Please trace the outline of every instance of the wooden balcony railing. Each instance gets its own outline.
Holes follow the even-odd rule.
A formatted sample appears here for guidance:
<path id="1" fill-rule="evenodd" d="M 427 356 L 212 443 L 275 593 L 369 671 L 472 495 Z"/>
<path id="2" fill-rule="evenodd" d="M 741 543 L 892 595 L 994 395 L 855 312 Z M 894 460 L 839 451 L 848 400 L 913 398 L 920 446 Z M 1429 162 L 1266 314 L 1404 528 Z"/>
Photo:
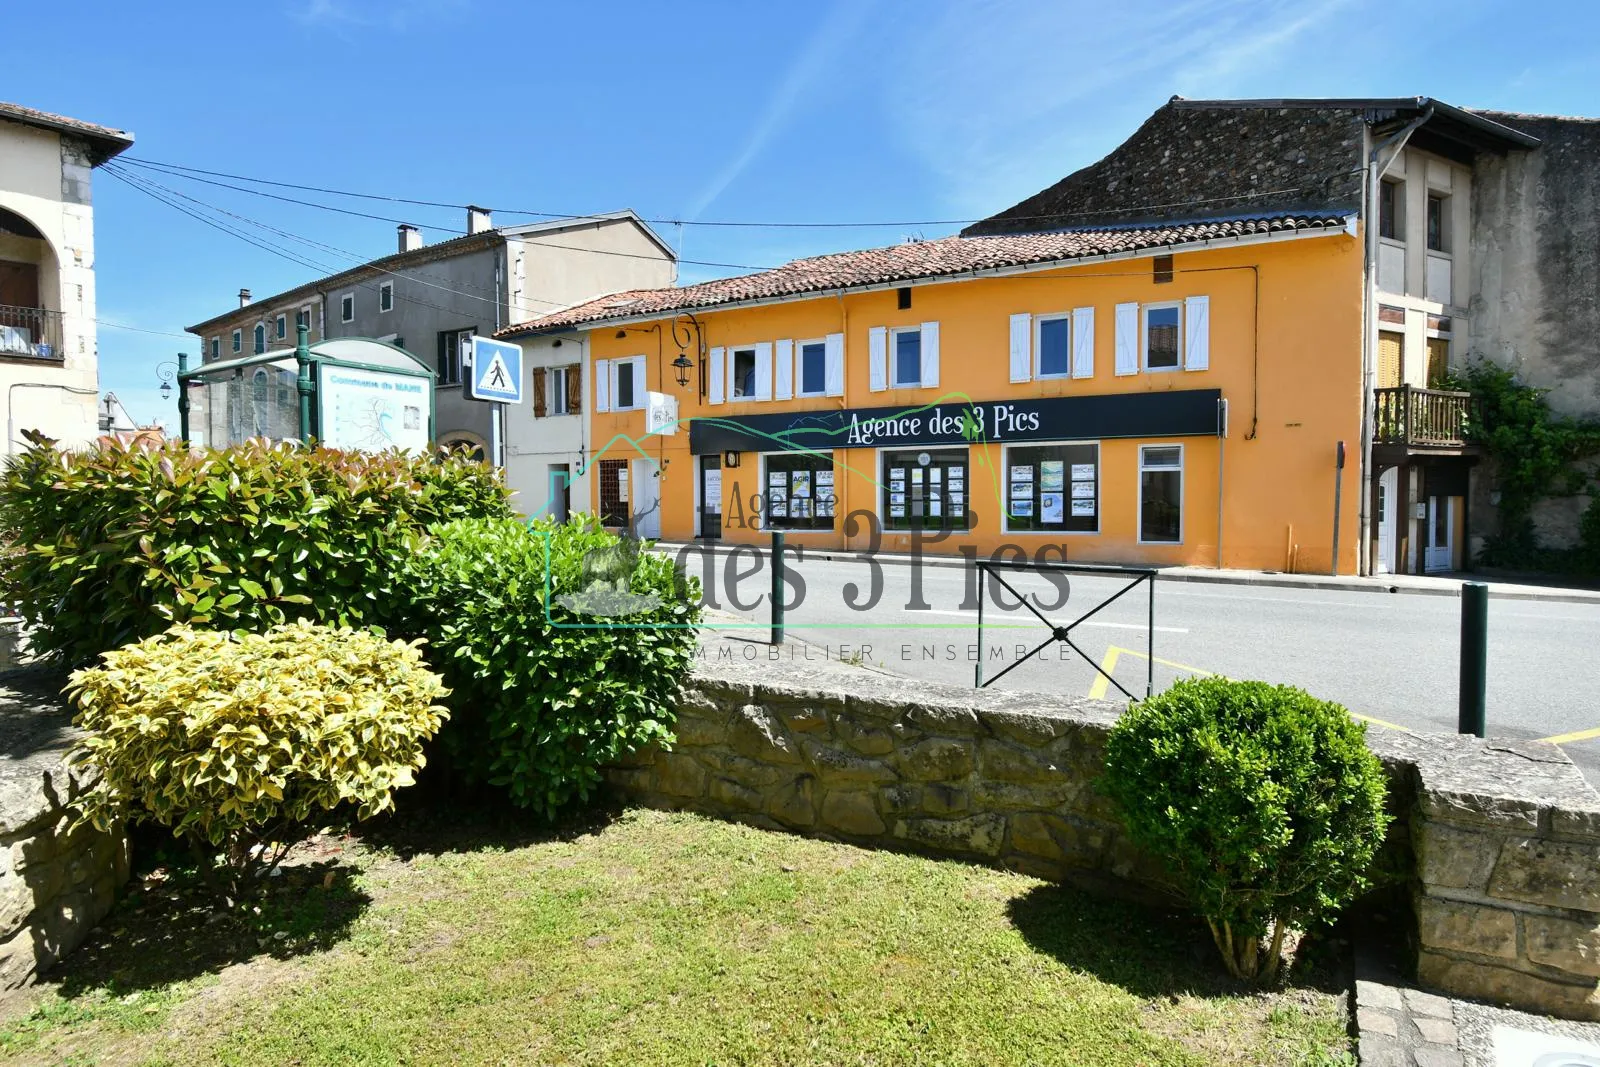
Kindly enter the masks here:
<path id="1" fill-rule="evenodd" d="M 1462 447 L 1469 443 L 1473 410 L 1473 398 L 1469 392 L 1437 390 L 1406 386 L 1375 389 L 1375 442 L 1379 444 L 1395 444 L 1426 447 Z"/>
<path id="2" fill-rule="evenodd" d="M 36 308 L 0 305 L 0 356 L 18 356 L 57 360 L 63 359 L 61 316 L 59 312 Z"/>

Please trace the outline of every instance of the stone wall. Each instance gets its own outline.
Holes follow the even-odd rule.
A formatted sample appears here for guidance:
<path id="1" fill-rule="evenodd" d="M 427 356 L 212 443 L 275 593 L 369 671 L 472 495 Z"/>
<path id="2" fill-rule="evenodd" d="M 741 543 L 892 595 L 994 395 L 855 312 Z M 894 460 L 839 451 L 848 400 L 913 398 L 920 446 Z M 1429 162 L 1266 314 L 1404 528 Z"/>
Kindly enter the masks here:
<path id="1" fill-rule="evenodd" d="M 72 828 L 66 809 L 83 784 L 63 760 L 75 737 L 57 696 L 58 680 L 33 672 L 16 672 L 0 678 L 0 991 L 26 985 L 77 946 L 111 907 L 118 887 L 127 879 L 129 858 L 126 838 L 85 827 Z"/>
<path id="2" fill-rule="evenodd" d="M 1107 734 L 1120 708 L 1113 703 L 937 685 L 832 663 L 703 661 L 683 693 L 673 750 L 644 752 L 608 772 L 612 784 L 649 806 L 696 810 L 776 829 L 825 836 L 869 847 L 891 847 L 975 859 L 1095 890 L 1171 902 L 1160 864 L 1131 847 L 1110 804 L 1096 790 Z M 1577 1018 L 1600 1018 L 1600 799 L 1555 746 L 1376 731 L 1369 738 L 1391 777 L 1392 853 L 1413 875 L 1419 979 L 1439 990 Z"/>

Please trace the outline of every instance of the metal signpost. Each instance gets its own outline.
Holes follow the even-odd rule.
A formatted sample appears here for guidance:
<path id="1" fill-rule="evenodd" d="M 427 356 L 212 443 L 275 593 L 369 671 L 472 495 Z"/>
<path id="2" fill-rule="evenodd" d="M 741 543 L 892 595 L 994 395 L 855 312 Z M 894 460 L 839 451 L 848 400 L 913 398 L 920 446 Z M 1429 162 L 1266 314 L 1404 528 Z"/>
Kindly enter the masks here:
<path id="1" fill-rule="evenodd" d="M 505 404 L 521 404 L 523 396 L 522 351 L 520 345 L 475 336 L 470 339 L 471 351 L 471 366 L 466 378 L 466 394 L 468 398 L 492 403 L 490 457 L 493 466 L 501 469 L 505 467 L 504 414 Z"/>

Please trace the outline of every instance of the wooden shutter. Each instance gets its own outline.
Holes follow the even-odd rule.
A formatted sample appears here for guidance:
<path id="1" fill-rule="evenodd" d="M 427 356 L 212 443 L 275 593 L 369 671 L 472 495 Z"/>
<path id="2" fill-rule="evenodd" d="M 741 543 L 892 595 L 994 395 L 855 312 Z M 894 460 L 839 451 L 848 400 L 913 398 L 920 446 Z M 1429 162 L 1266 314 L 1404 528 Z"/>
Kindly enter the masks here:
<path id="1" fill-rule="evenodd" d="M 1136 374 L 1139 369 L 1139 305 L 1135 303 L 1121 303 L 1116 306 L 1115 317 L 1115 373 L 1120 376 Z"/>
<path id="2" fill-rule="evenodd" d="M 1092 378 L 1094 374 L 1094 307 L 1076 308 L 1072 314 L 1072 378 Z"/>
<path id="3" fill-rule="evenodd" d="M 574 365 L 566 368 L 565 378 L 567 394 L 567 409 L 569 414 L 581 414 L 583 410 L 581 366 Z"/>
<path id="4" fill-rule="evenodd" d="M 1184 365 L 1186 370 L 1197 371 L 1209 369 L 1209 298 L 1205 296 L 1192 296 L 1185 299 L 1184 332 Z"/>
<path id="5" fill-rule="evenodd" d="M 709 378 L 707 399 L 709 404 L 722 404 L 724 400 L 724 348 L 719 346 L 709 349 L 708 364 Z"/>
<path id="6" fill-rule="evenodd" d="M 844 335 L 840 333 L 828 334 L 825 340 L 826 392 L 828 396 L 844 396 Z"/>
<path id="7" fill-rule="evenodd" d="M 541 367 L 532 368 L 531 377 L 532 377 L 533 413 L 535 418 L 544 418 L 547 412 L 546 395 L 546 369 Z"/>
<path id="8" fill-rule="evenodd" d="M 793 398 L 795 377 L 794 343 L 792 339 L 784 339 L 774 342 L 774 384 L 773 399 L 786 400 Z"/>
<path id="9" fill-rule="evenodd" d="M 925 388 L 938 388 L 940 379 L 939 322 L 926 322 L 921 325 L 921 386 Z"/>
<path id="10" fill-rule="evenodd" d="M 887 390 L 887 328 L 879 326 L 869 329 L 869 390 L 875 392 Z"/>
<path id="11" fill-rule="evenodd" d="M 773 397 L 773 346 L 771 342 L 761 342 L 755 345 L 755 400 L 770 401 Z"/>
<path id="12" fill-rule="evenodd" d="M 1396 332 L 1383 331 L 1379 333 L 1377 379 L 1377 388 L 1396 388 L 1400 386 L 1403 374 L 1404 342 L 1403 334 Z"/>
<path id="13" fill-rule="evenodd" d="M 594 365 L 595 397 L 596 399 L 595 410 L 599 413 L 611 411 L 610 392 L 611 361 L 607 360 L 595 360 Z"/>
<path id="14" fill-rule="evenodd" d="M 1024 313 L 1010 315 L 1009 340 L 1009 357 L 1010 381 L 1016 383 L 1029 381 L 1032 377 L 1031 368 L 1032 315 Z"/>

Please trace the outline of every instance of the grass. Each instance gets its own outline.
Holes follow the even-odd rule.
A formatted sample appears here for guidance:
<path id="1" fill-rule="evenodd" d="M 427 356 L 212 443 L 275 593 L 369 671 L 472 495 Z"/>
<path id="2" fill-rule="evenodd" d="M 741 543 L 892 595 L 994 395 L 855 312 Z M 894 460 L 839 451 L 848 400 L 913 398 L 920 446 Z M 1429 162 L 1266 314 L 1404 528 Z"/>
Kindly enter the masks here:
<path id="1" fill-rule="evenodd" d="M 92 942 L 0 1023 L 0 1058 L 18 1063 L 239 1064 L 1331 1064 L 1349 1062 L 1341 996 L 1301 973 L 1289 987 L 1261 994 L 1228 985 L 1198 924 L 986 868 L 837 845 L 681 815 L 635 810 L 607 823 L 541 836 L 511 832 L 473 840 L 461 825 L 379 829 L 362 840 L 334 837 L 315 841 L 310 863 L 279 879 L 259 910 L 242 917 L 216 916 L 181 878 L 146 880 L 125 898 Z"/>

